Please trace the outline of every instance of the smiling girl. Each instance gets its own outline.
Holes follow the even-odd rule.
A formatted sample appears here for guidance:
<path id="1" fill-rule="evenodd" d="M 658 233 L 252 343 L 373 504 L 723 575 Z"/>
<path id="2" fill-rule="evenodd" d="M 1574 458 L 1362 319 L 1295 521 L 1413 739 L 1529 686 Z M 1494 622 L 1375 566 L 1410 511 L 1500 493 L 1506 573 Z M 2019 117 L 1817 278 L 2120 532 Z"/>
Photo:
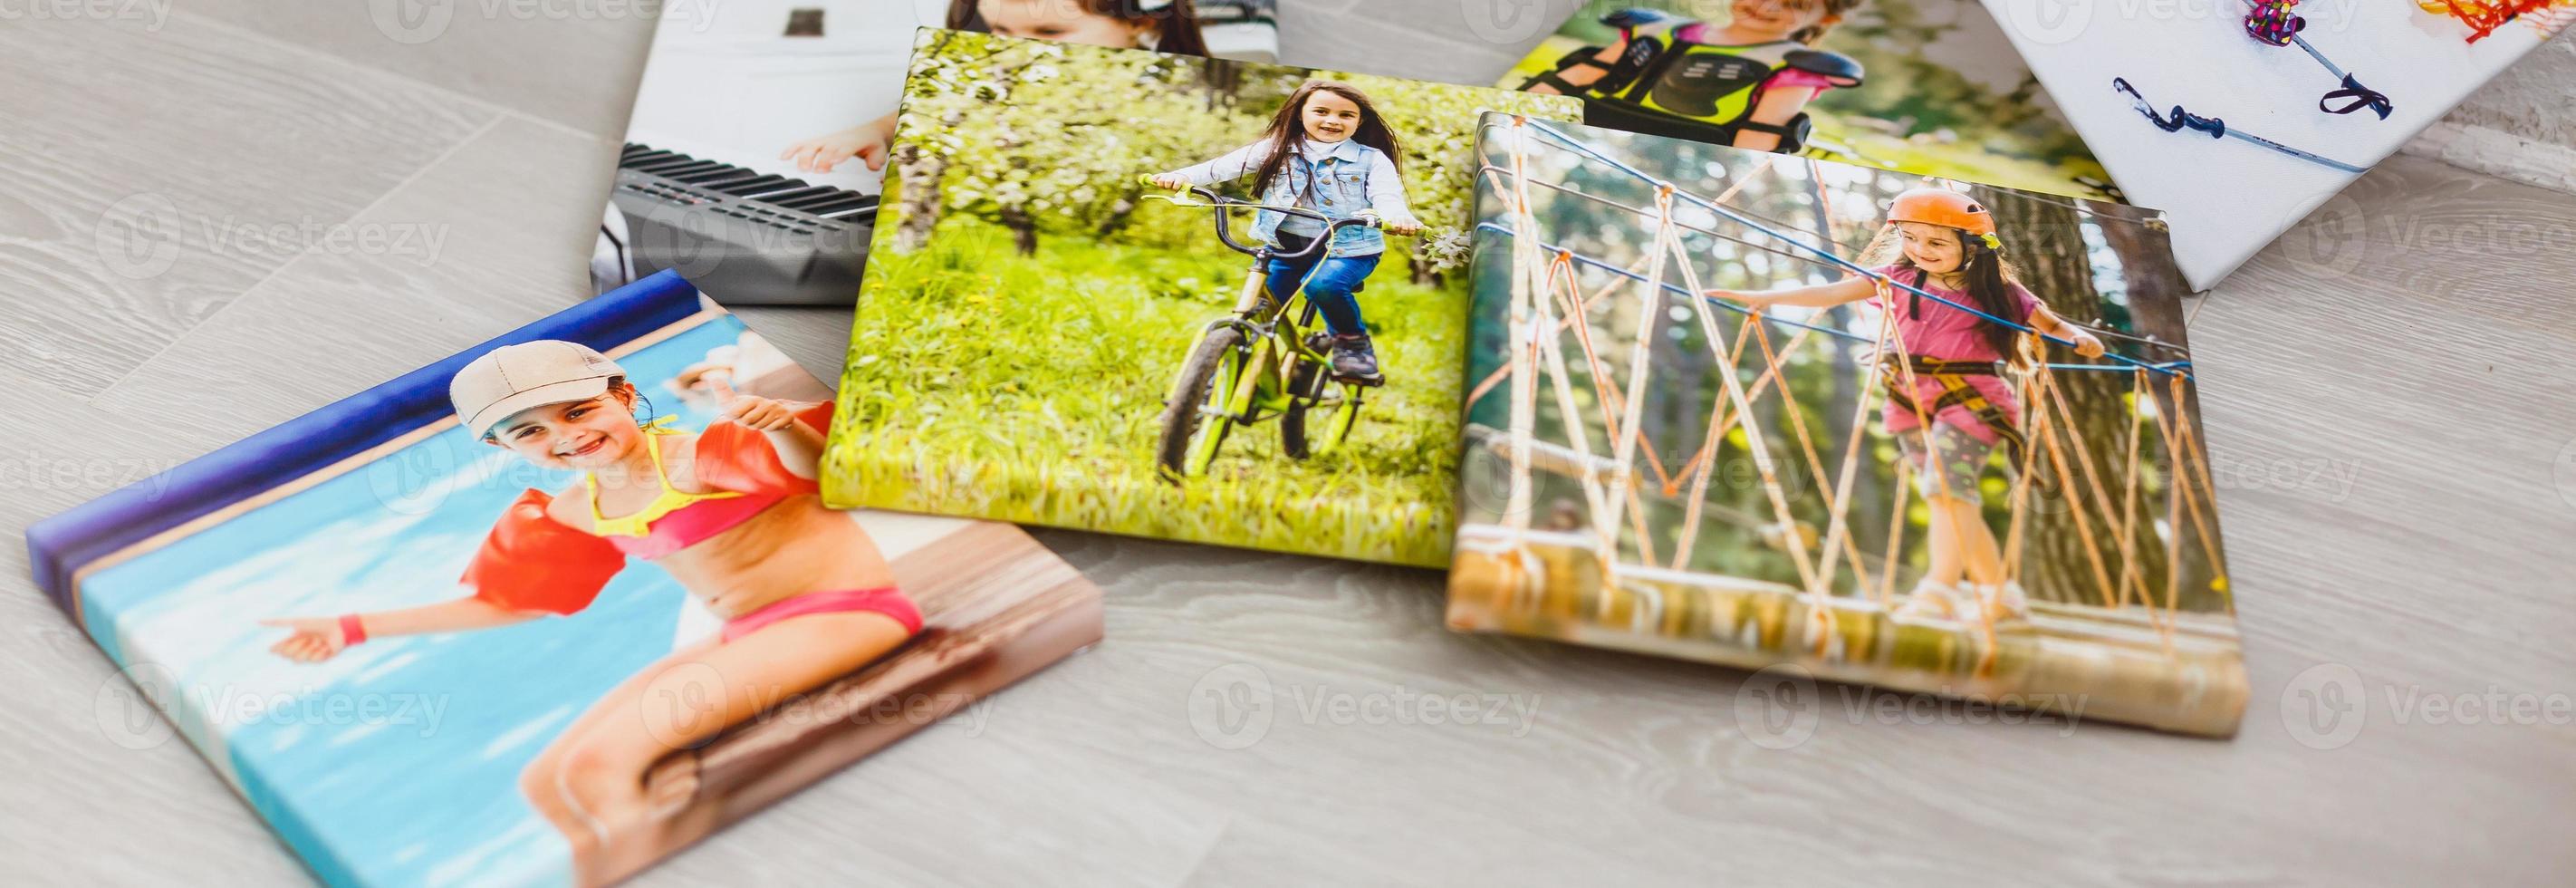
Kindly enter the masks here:
<path id="1" fill-rule="evenodd" d="M 798 404 L 735 393 L 721 377 L 705 381 L 721 402 L 720 416 L 701 433 L 674 432 L 636 418 L 640 394 L 615 362 L 577 343 L 545 340 L 495 348 L 459 371 L 449 387 L 455 413 L 469 434 L 545 469 L 582 472 L 581 481 L 553 494 L 526 490 L 504 512 L 461 577 L 467 596 L 421 607 L 318 618 L 276 618 L 262 623 L 292 630 L 272 651 L 298 662 L 318 662 L 372 638 L 485 629 L 582 611 L 633 556 L 659 565 L 725 624 L 720 635 L 682 647 L 615 687 L 563 730 L 522 772 L 521 788 L 534 808 L 564 834 L 582 883 L 612 880 L 668 850 L 656 820 L 687 800 L 648 799 L 644 777 L 657 763 L 789 697 L 814 689 L 893 650 L 921 628 L 921 618 L 871 539 L 848 515 L 822 507 L 814 483 L 830 404 Z M 672 775 L 680 787 L 694 786 L 694 772 Z"/>
<path id="2" fill-rule="evenodd" d="M 1209 55 L 1199 19 L 1188 0 L 953 0 L 944 25 L 949 29 L 989 33 L 1006 37 L 1036 39 L 1196 56 Z M 870 170 L 882 170 L 888 159 L 897 116 L 891 113 L 851 128 L 795 142 L 780 153 L 779 160 L 792 160 L 802 172 L 826 172 L 855 157 Z"/>
<path id="3" fill-rule="evenodd" d="M 2017 584 L 2004 581 L 2002 552 L 1983 516 L 1980 483 L 1996 445 L 2022 446 L 2020 411 L 2004 373 L 2027 369 L 2032 359 L 2020 346 L 2021 332 L 1966 310 L 1906 291 L 1880 309 L 1891 312 L 1903 355 L 1883 354 L 1888 400 L 1881 416 L 1917 476 L 1917 489 L 1929 507 L 1928 566 L 1922 579 L 1896 613 L 1899 617 L 2010 622 L 2028 618 L 2027 598 Z M 2019 283 L 2005 259 L 1991 212 L 1965 193 L 1927 187 L 1902 193 L 1891 204 L 1887 222 L 1895 239 L 1895 259 L 1872 270 L 1875 275 L 2070 342 L 2077 354 L 2096 358 L 2105 352 L 2101 340 L 2055 314 Z M 1853 277 L 1830 284 L 1759 291 L 1708 290 L 1704 295 L 1762 308 L 1781 306 L 1824 308 L 1872 298 L 1879 278 Z"/>
<path id="4" fill-rule="evenodd" d="M 1621 32 L 1608 46 L 1578 50 L 1519 86 L 1524 91 L 1587 97 L 1587 123 L 1756 150 L 1792 153 L 1802 149 L 1811 125 L 1804 107 L 1825 89 L 1860 86 L 1864 69 L 1850 57 L 1817 48 L 1824 35 L 1858 7 L 1863 0 L 1734 0 L 1724 24 L 1694 21 L 1647 9 L 1622 10 L 1601 19 Z"/>
<path id="5" fill-rule="evenodd" d="M 1149 177 L 1155 186 L 1176 189 L 1254 177 L 1252 191 L 1262 203 L 1305 209 L 1336 220 L 1372 213 L 1383 220 L 1383 230 L 1405 236 L 1421 230 L 1408 205 L 1397 159 L 1401 154 L 1394 131 L 1362 91 L 1346 84 L 1316 80 L 1303 85 L 1284 102 L 1260 140 L 1213 160 Z M 1340 230 L 1326 248 L 1297 258 L 1270 258 L 1266 288 L 1277 299 L 1300 288 L 1326 321 L 1334 373 L 1350 379 L 1380 380 L 1377 359 L 1355 295 L 1379 264 L 1386 246 L 1380 229 L 1356 225 Z M 1254 236 L 1290 252 L 1303 251 L 1326 226 L 1314 219 L 1263 210 L 1256 218 Z"/>

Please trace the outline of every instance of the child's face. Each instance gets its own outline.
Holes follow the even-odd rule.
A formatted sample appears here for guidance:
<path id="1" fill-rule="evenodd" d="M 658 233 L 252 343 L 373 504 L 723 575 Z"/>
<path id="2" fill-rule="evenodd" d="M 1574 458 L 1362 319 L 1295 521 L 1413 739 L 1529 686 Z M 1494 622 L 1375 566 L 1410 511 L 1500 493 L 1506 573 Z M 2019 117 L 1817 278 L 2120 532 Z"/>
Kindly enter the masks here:
<path id="1" fill-rule="evenodd" d="M 553 470 L 592 470 L 617 464 L 639 443 L 643 432 L 637 427 L 632 412 L 630 388 L 583 401 L 546 405 L 519 412 L 492 428 L 491 443 L 506 448 L 534 464 Z"/>
<path id="2" fill-rule="evenodd" d="M 1133 21 L 1092 13 L 1078 0 L 973 0 L 978 3 L 977 10 L 993 34 L 1007 37 L 1039 39 L 1121 48 L 1141 48 L 1144 34 L 1152 27 L 1150 21 Z"/>
<path id="3" fill-rule="evenodd" d="M 1351 100 L 1333 92 L 1318 90 L 1310 95 L 1305 104 L 1301 117 L 1307 138 L 1326 143 L 1336 143 L 1349 139 L 1361 123 L 1361 112 L 1359 106 Z"/>
<path id="4" fill-rule="evenodd" d="M 1732 24 L 1738 28 L 1778 33 L 1784 36 L 1821 23 L 1828 13 L 1822 0 L 1735 0 L 1731 8 Z"/>
<path id="5" fill-rule="evenodd" d="M 1902 242 L 1903 254 L 1917 267 L 1934 274 L 1946 274 L 1960 269 L 1964 254 L 1964 248 L 1955 230 L 1947 227 L 1913 222 L 1897 222 L 1897 226 Z"/>

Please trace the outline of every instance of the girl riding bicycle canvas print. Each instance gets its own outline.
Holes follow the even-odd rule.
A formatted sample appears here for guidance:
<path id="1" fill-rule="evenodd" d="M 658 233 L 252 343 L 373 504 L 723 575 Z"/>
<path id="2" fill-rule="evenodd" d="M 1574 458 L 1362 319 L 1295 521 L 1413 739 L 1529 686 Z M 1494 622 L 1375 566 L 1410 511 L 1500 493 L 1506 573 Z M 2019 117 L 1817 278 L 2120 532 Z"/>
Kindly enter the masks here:
<path id="1" fill-rule="evenodd" d="M 923 32 L 893 144 L 887 206 L 880 216 L 821 482 L 828 503 L 993 519 L 1421 566 L 1447 562 L 1456 479 L 1459 381 L 1474 165 L 1469 149 L 1477 116 L 1489 110 L 1571 121 L 1581 114 L 1576 99 L 960 32 Z"/>

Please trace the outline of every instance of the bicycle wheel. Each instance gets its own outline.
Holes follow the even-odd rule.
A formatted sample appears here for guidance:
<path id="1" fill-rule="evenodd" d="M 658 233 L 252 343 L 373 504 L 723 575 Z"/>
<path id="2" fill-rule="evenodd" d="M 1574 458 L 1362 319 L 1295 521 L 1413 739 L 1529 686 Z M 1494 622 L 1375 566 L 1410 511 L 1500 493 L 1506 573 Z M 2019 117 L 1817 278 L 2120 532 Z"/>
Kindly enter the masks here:
<path id="1" fill-rule="evenodd" d="M 1241 331 L 1227 326 L 1209 331 L 1183 365 L 1162 415 L 1158 457 L 1160 473 L 1170 481 L 1205 474 L 1234 423 L 1233 418 L 1217 414 L 1231 401 L 1240 383 L 1244 365 Z"/>
<path id="2" fill-rule="evenodd" d="M 1343 397 L 1330 405 L 1318 403 L 1328 388 L 1336 384 L 1316 362 L 1302 360 L 1292 375 L 1289 389 L 1294 399 L 1281 418 L 1282 450 L 1291 458 L 1299 460 L 1333 451 L 1344 443 L 1355 423 L 1359 407 L 1359 387 L 1344 385 Z M 1318 407 L 1324 409 L 1320 418 L 1313 415 Z"/>

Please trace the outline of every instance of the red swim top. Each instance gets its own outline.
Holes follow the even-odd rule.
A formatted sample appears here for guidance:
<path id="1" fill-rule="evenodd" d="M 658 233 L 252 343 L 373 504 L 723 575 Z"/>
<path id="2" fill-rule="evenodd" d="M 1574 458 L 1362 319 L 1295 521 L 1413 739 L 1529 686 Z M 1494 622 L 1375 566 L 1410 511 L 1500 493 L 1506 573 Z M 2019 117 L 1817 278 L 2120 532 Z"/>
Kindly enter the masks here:
<path id="1" fill-rule="evenodd" d="M 692 502 L 649 520 L 645 535 L 606 536 L 557 521 L 548 514 L 554 498 L 540 490 L 525 490 L 505 511 L 460 579 L 481 598 L 506 609 L 572 614 L 588 606 L 631 554 L 649 559 L 663 557 L 733 527 L 786 497 L 817 492 L 817 482 L 789 473 L 765 435 L 732 422 L 720 422 L 709 426 L 698 438 L 693 466 L 700 484 L 737 495 L 697 495 Z M 833 406 L 828 401 L 799 410 L 796 419 L 819 431 L 826 430 Z"/>

